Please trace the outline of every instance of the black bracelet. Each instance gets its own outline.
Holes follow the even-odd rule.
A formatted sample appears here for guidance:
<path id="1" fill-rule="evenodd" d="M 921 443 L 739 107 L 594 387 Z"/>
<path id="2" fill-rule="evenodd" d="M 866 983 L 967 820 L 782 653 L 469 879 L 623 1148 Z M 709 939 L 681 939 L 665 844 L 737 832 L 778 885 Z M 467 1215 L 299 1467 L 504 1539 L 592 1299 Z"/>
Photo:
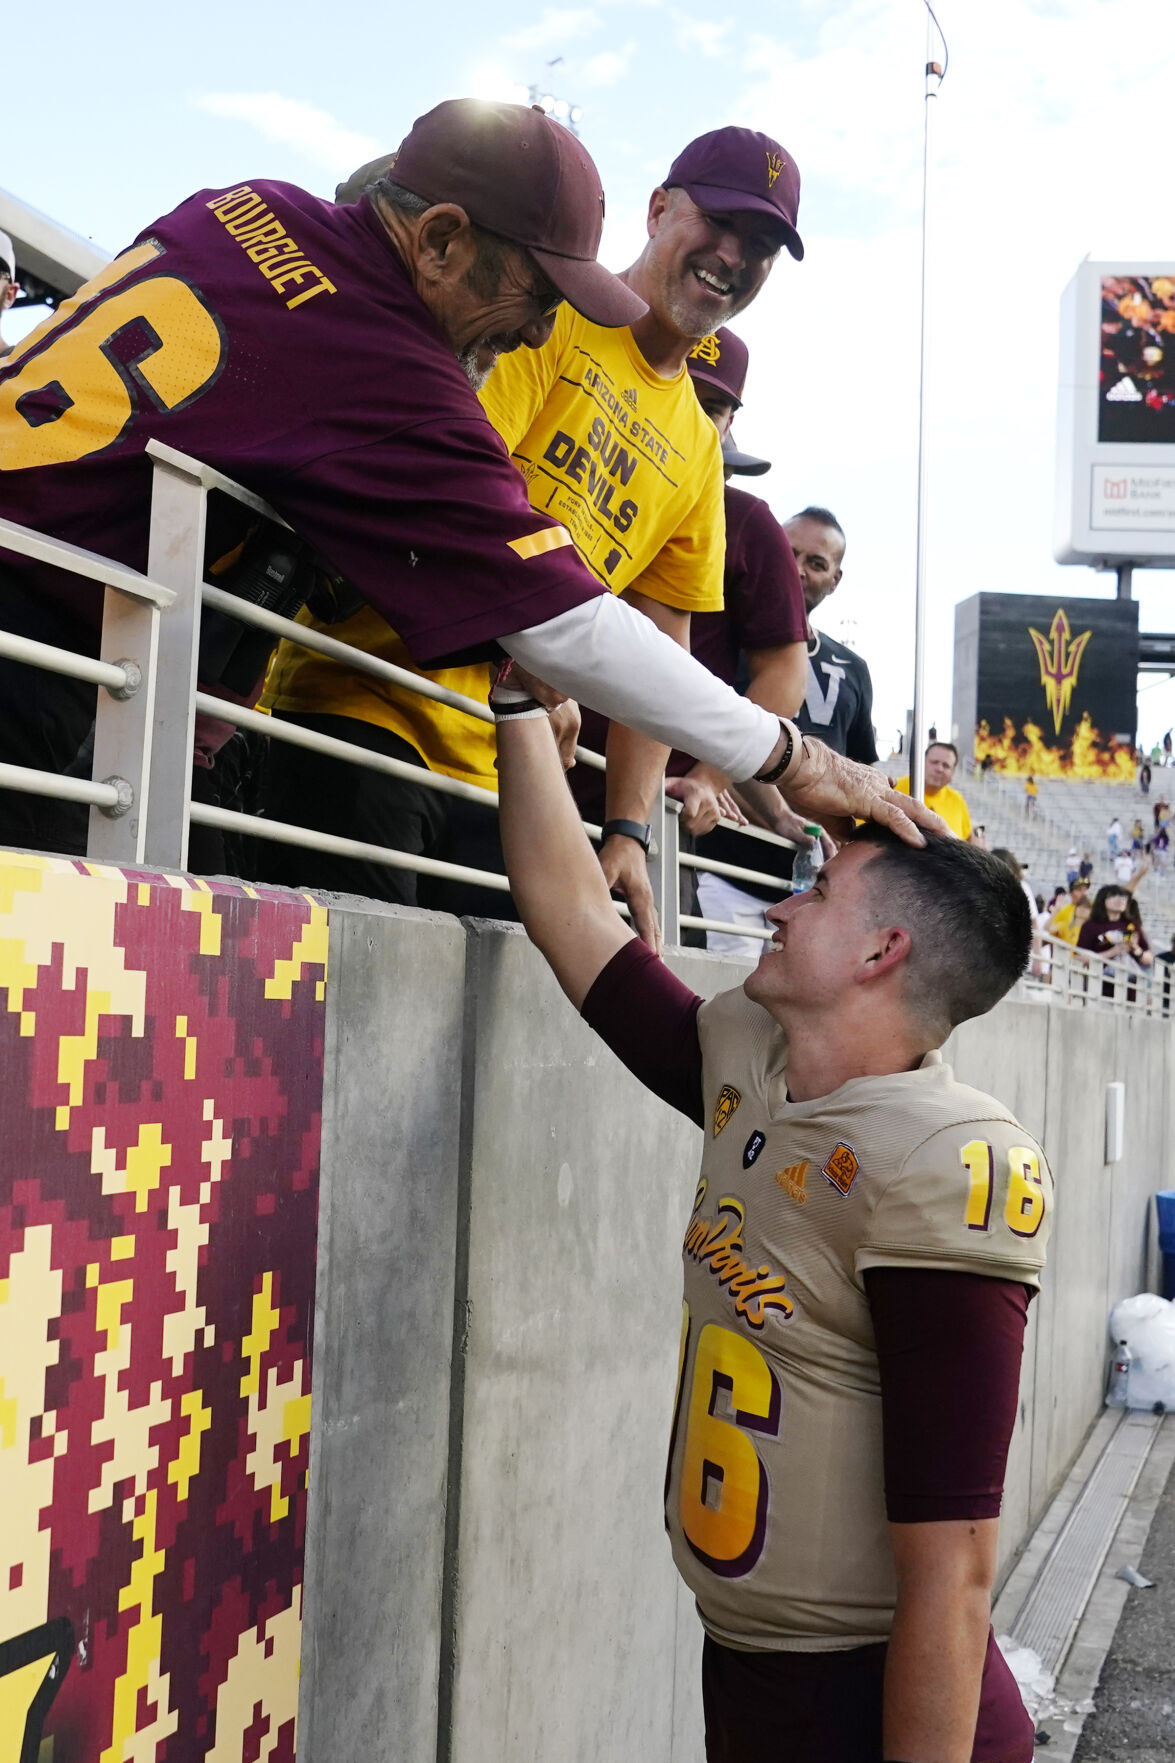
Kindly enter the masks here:
<path id="1" fill-rule="evenodd" d="M 790 726 L 781 720 L 780 724 L 781 732 L 786 733 L 787 741 L 783 756 L 778 763 L 769 770 L 755 774 L 754 781 L 766 784 L 774 783 L 786 771 L 792 760 L 794 749 L 794 738 Z"/>
<path id="2" fill-rule="evenodd" d="M 614 835 L 621 835 L 635 840 L 642 847 L 647 857 L 652 843 L 652 825 L 639 823 L 631 819 L 618 818 L 605 821 L 602 828 L 602 841 Z"/>

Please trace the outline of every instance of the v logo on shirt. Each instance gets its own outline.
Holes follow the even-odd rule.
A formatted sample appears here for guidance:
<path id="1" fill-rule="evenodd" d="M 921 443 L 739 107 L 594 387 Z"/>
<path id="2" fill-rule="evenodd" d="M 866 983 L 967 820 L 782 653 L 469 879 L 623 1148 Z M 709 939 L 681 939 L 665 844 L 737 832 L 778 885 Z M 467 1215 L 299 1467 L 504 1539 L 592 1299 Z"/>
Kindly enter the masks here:
<path id="1" fill-rule="evenodd" d="M 820 670 L 828 676 L 827 693 L 823 689 L 814 666 L 810 661 L 808 671 L 808 679 L 805 697 L 805 706 L 810 720 L 815 724 L 825 726 L 830 724 L 838 700 L 840 685 L 845 676 L 846 667 L 822 661 Z"/>

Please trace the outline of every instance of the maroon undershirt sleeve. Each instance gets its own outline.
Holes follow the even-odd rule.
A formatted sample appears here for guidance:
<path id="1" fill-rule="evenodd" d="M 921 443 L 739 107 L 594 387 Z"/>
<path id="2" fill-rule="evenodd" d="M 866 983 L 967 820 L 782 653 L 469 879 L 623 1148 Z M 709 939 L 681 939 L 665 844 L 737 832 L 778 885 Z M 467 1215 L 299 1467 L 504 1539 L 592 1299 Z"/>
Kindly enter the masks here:
<path id="1" fill-rule="evenodd" d="M 581 1016 L 635 1076 L 655 1094 L 701 1126 L 704 1118 L 702 1094 L 702 1058 L 696 1018 L 702 1000 L 677 979 L 645 943 L 635 938 L 623 945 L 597 976 L 583 1002 Z"/>
<path id="2" fill-rule="evenodd" d="M 1030 1290 L 1017 1281 L 943 1270 L 872 1268 L 863 1274 L 875 1332 L 881 1383 L 885 1490 L 888 1519 L 899 1524 L 999 1516 L 1008 1449 L 1017 1411 L 1021 1359 Z"/>

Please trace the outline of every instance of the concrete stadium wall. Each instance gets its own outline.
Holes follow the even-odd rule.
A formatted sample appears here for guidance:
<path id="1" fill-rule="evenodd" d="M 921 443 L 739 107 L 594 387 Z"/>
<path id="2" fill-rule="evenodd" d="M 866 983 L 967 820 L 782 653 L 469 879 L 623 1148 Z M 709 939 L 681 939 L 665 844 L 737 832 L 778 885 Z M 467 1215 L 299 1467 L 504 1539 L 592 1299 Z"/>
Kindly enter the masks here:
<path id="1" fill-rule="evenodd" d="M 376 1763 L 511 1763 L 535 1756 L 567 1763 L 701 1763 L 700 1625 L 676 1581 L 663 1531 L 661 1493 L 680 1324 L 680 1243 L 693 1193 L 697 1129 L 648 1095 L 578 1020 L 518 928 L 473 921 L 465 928 L 424 914 L 332 909 L 332 1016 L 324 1139 L 320 1328 L 335 1334 L 350 1393 L 339 1395 L 335 1361 L 318 1352 L 308 1552 L 301 1763 L 326 1763 L 344 1733 Z M 958 1033 L 948 1051 L 961 1077 L 1002 1097 L 1045 1143 L 1057 1177 L 1058 1205 L 1045 1292 L 1033 1306 L 1002 1532 L 1006 1567 L 1072 1461 L 1102 1403 L 1108 1306 L 1148 1282 L 1148 1195 L 1168 1180 L 1164 1158 L 1172 1124 L 1167 1025 L 1009 1003 Z M 1103 1164 L 1105 1083 L 1127 1082 L 1127 1154 L 1112 1169 Z M 742 980 L 743 966 L 688 952 L 672 965 L 706 995 Z M 335 1287 L 362 1257 L 368 1271 L 336 1309 Z M 458 1026 L 454 998 L 464 962 L 464 1011 Z M 407 1262 L 400 1218 L 416 1221 Z M 441 1313 L 452 1300 L 456 1336 Z"/>

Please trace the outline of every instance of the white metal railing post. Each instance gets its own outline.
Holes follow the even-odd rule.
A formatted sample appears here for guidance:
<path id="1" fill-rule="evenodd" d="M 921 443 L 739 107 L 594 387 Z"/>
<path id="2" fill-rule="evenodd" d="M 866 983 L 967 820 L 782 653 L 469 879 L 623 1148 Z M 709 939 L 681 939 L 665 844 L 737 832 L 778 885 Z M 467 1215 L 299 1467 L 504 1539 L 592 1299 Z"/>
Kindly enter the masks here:
<path id="1" fill-rule="evenodd" d="M 206 515 L 206 492 L 197 472 L 155 456 L 153 464 L 148 571 L 152 579 L 174 589 L 178 597 L 159 627 L 147 814 L 143 845 L 143 859 L 159 866 L 185 868 L 187 864 L 193 744 Z"/>
<path id="2" fill-rule="evenodd" d="M 665 796 L 663 786 L 659 792 L 660 827 L 658 835 L 658 854 L 651 866 L 651 872 L 655 870 L 654 891 L 660 895 L 658 901 L 664 942 L 668 947 L 680 944 L 680 889 L 681 885 L 680 846 L 680 804 Z"/>
<path id="3" fill-rule="evenodd" d="M 109 861 L 139 863 L 145 858 L 160 612 L 154 604 L 109 586 L 105 590 L 100 659 L 122 666 L 126 678 L 123 687 L 99 686 L 95 718 L 92 776 L 96 782 L 112 784 L 119 792 L 121 805 L 113 810 L 90 805 L 87 848 L 88 856 Z"/>

